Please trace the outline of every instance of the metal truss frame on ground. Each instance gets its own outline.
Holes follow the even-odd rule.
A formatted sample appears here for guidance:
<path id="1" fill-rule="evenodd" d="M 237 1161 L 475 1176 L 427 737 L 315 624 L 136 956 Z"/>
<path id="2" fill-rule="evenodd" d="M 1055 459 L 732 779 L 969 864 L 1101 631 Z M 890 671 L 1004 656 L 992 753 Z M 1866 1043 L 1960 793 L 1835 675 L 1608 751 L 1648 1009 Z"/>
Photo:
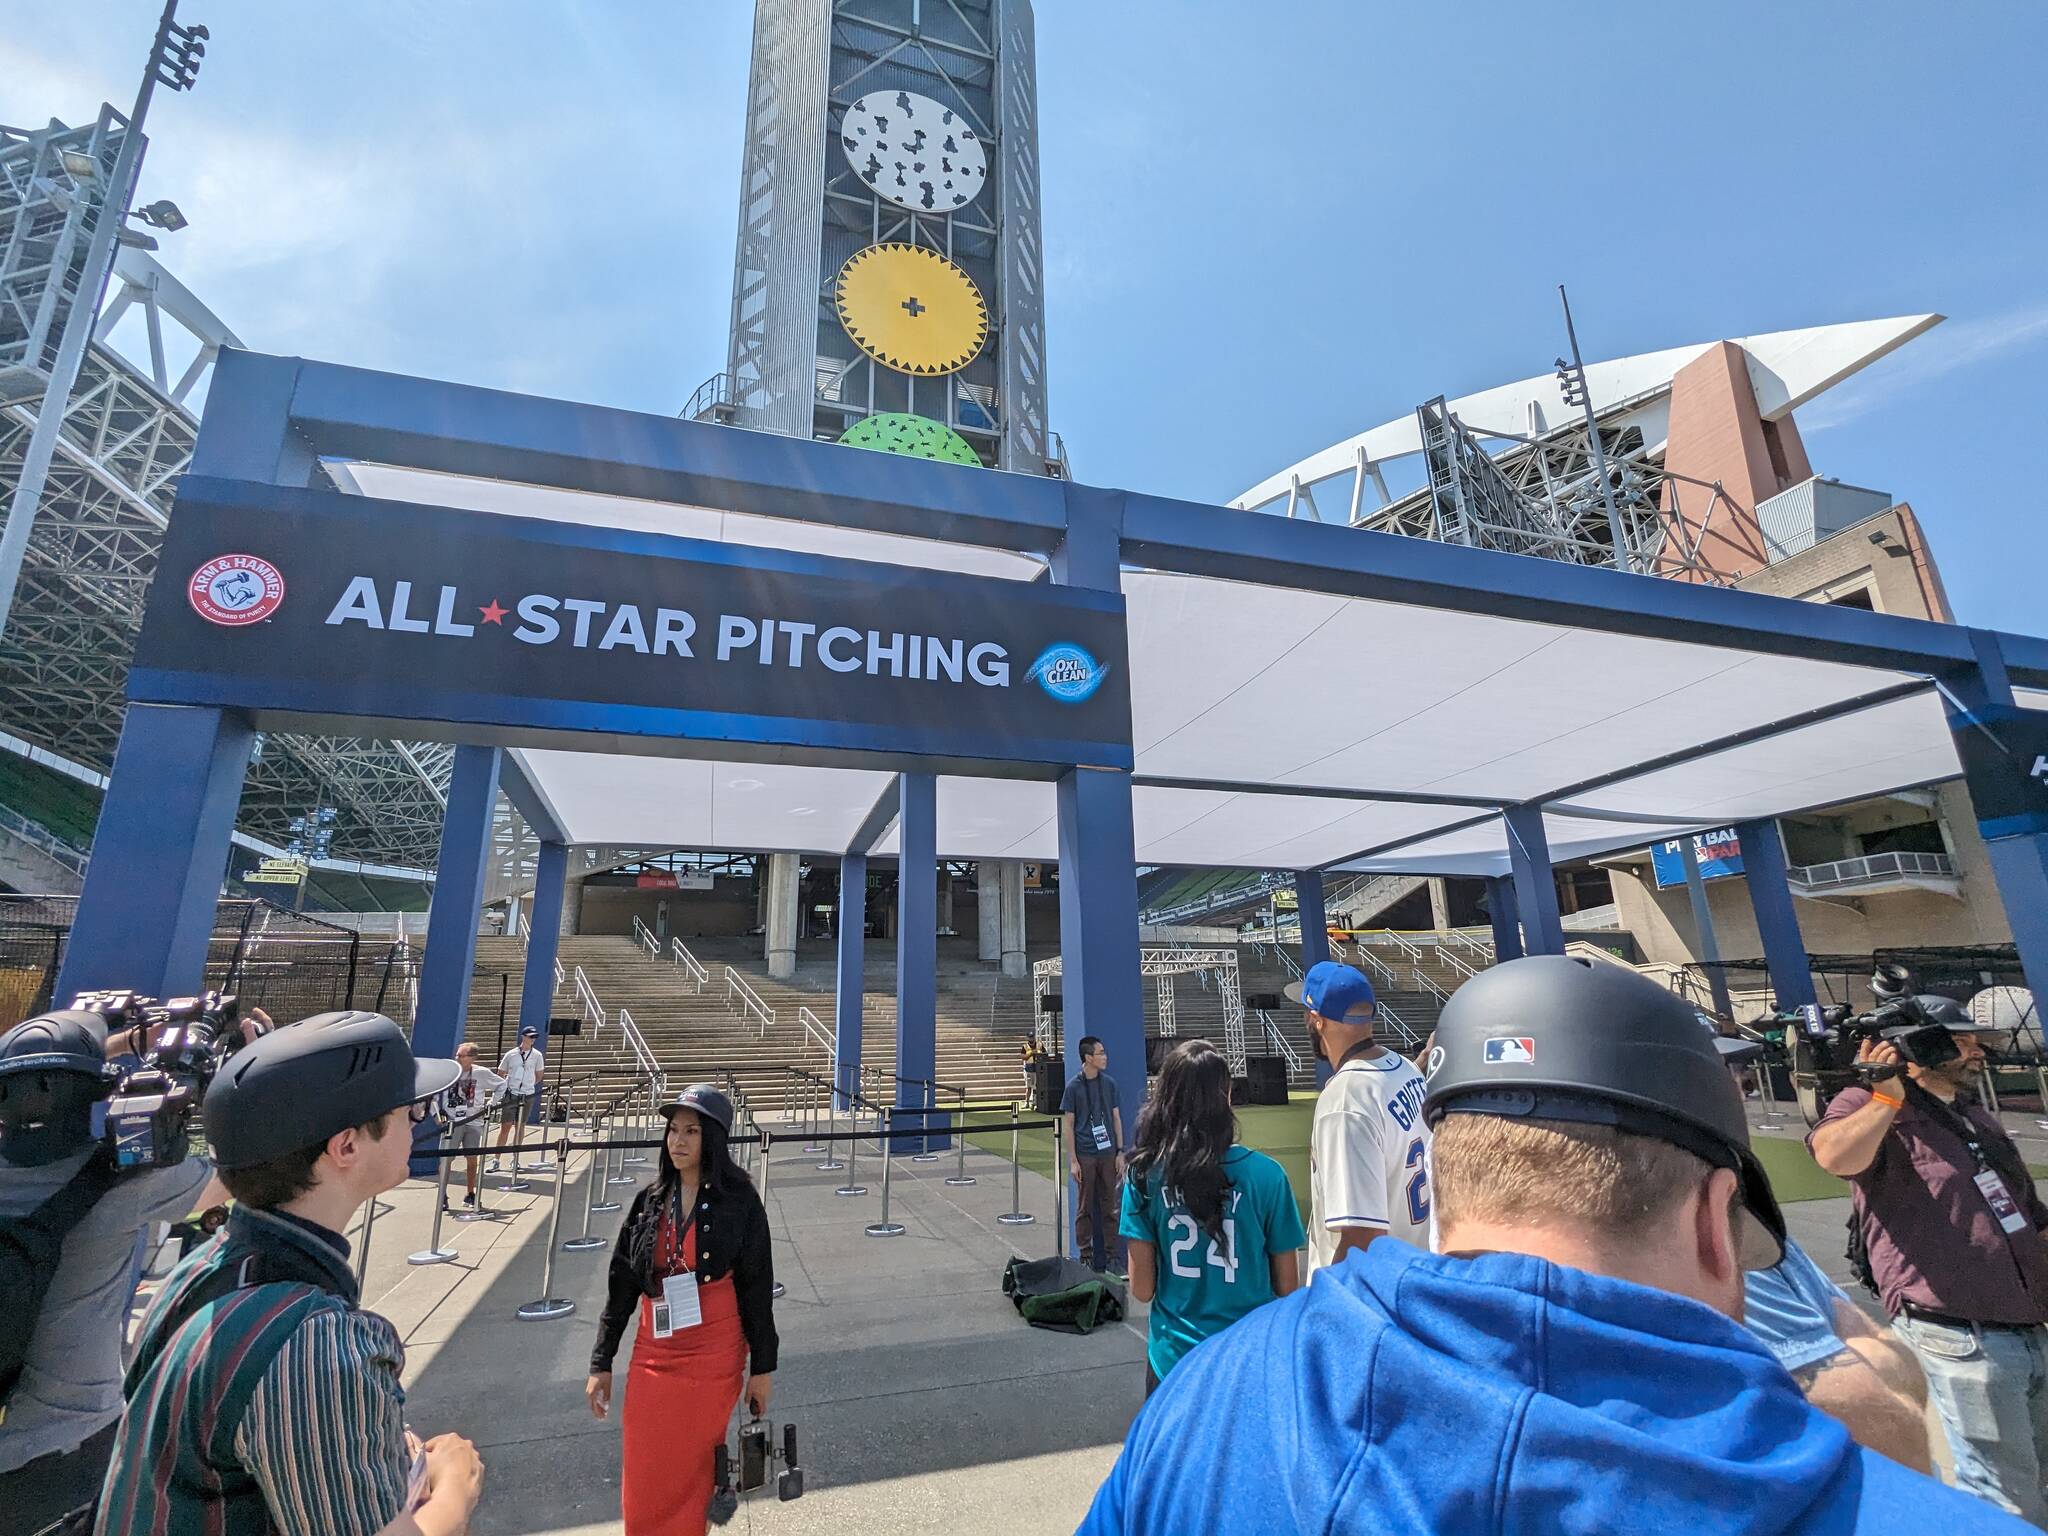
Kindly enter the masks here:
<path id="1" fill-rule="evenodd" d="M 115 262 L 120 288 L 99 319 L 70 399 L 0 651 L 0 729 L 100 773 L 110 768 L 124 715 L 127 671 L 178 479 L 189 466 L 198 425 L 189 401 L 223 347 L 241 343 L 195 296 L 141 249 L 123 245 Z M 110 106 L 89 126 L 0 130 L 0 507 L 11 505 L 58 343 L 72 318 L 102 177 L 88 167 L 111 168 L 126 124 Z M 340 859 L 426 870 L 435 863 L 452 746 L 290 734 L 265 739 L 249 773 L 238 829 L 274 845 L 290 841 L 290 820 L 324 805 L 338 810 L 332 853 Z M 106 343 L 113 326 L 139 304 L 151 352 L 146 368 L 132 364 Z M 175 380 L 163 333 L 168 319 L 193 353 Z"/>
<path id="2" fill-rule="evenodd" d="M 1183 975 L 1200 975 L 1206 988 L 1213 980 L 1224 1009 L 1224 1052 L 1233 1078 L 1245 1076 L 1247 1055 L 1244 1006 L 1239 956 L 1235 948 L 1171 945 L 1140 947 L 1140 976 L 1158 980 L 1160 1036 L 1175 1039 L 1177 1031 L 1172 989 L 1173 978 Z M 1053 980 L 1063 975 L 1063 958 L 1057 956 L 1037 961 L 1033 967 L 1034 1031 L 1041 1048 L 1050 1051 L 1057 1046 L 1054 1021 L 1044 1005 Z"/>

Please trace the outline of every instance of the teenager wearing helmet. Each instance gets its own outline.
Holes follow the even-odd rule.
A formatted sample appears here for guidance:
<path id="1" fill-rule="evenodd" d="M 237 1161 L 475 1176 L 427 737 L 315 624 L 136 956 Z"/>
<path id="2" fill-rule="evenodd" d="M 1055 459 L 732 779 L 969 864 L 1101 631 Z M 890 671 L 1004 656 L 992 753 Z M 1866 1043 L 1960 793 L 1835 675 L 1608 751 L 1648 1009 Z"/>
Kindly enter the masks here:
<path id="1" fill-rule="evenodd" d="M 585 1387 L 593 1416 L 606 1418 L 612 1400 L 614 1359 L 627 1324 L 637 1314 L 639 1323 L 623 1405 L 622 1510 L 626 1536 L 702 1536 L 714 1487 L 714 1455 L 743 1388 L 752 1414 L 766 1412 L 777 1362 L 770 1235 L 764 1202 L 728 1150 L 734 1109 L 724 1092 L 700 1082 L 663 1106 L 666 1128 L 656 1181 L 638 1193 L 622 1224 L 609 1271 L 609 1290 Z"/>
<path id="2" fill-rule="evenodd" d="M 204 1097 L 204 1125 L 224 1182 L 237 1203 L 223 1234 L 179 1263 L 146 1313 L 125 1385 L 127 1403 L 98 1511 L 95 1535 L 262 1531 L 292 1536 L 457 1536 L 465 1529 L 481 1488 L 482 1464 L 468 1440 L 446 1434 L 418 1444 L 404 1424 L 403 1344 L 387 1319 L 360 1309 L 345 1231 L 364 1204 L 405 1181 L 414 1125 L 457 1075 L 453 1061 L 416 1059 L 397 1024 L 376 1013 L 334 1011 L 268 1035 L 235 1054 L 217 1071 Z"/>
<path id="3" fill-rule="evenodd" d="M 1856 1445 L 1839 1422 L 1809 1404 L 1770 1353 L 1740 1326 L 1745 1270 L 1778 1261 L 1785 1225 L 1750 1147 L 1741 1096 L 1691 1009 L 1659 986 L 1619 967 L 1548 955 L 1504 963 L 1464 984 L 1443 1011 L 1423 1111 L 1436 1127 L 1431 1150 L 1439 1253 L 1384 1241 L 1253 1314 L 1185 1358 L 1143 1411 L 1081 1530 L 1089 1533 L 1302 1530 L 1384 1533 L 1617 1530 L 1814 1536 L 1923 1530 L 1957 1536 L 2024 1530 L 2013 1518 Z"/>

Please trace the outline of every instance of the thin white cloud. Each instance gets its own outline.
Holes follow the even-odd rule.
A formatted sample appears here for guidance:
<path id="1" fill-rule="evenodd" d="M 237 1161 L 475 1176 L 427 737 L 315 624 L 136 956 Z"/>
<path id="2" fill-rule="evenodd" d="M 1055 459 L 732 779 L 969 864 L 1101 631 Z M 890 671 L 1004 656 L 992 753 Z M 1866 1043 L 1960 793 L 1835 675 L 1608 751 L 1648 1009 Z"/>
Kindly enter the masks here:
<path id="1" fill-rule="evenodd" d="M 1824 395 L 1797 414 L 1801 431 L 1810 434 L 1846 425 L 1934 381 L 1991 359 L 2048 344 L 2048 303 L 2038 303 L 1975 319 L 1947 322 L 1900 353 Z"/>

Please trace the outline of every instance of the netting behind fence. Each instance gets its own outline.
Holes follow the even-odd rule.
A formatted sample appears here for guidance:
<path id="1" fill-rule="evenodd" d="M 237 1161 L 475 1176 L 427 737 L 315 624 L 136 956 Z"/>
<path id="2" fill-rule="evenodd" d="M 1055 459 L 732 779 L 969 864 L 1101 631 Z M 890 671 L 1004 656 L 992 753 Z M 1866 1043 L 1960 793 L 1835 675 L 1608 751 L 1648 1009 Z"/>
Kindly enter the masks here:
<path id="1" fill-rule="evenodd" d="M 414 965 L 411 951 L 262 901 L 230 898 L 218 904 L 203 985 L 238 995 L 244 1007 L 260 1007 L 280 1022 L 290 1022 L 320 1012 L 353 1007 L 381 1011 L 410 1027 Z M 68 1001 L 52 996 L 77 907 L 77 898 L 0 894 L 0 1028 Z"/>

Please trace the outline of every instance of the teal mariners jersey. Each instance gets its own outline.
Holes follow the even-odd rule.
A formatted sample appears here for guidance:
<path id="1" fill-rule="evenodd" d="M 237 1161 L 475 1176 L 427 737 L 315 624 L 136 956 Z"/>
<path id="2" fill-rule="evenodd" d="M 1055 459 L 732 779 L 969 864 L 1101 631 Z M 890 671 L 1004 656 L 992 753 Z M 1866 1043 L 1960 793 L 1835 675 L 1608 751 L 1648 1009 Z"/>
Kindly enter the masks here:
<path id="1" fill-rule="evenodd" d="M 1155 1246 L 1157 1283 L 1150 1311 L 1148 1362 L 1161 1380 L 1188 1350 L 1273 1298 L 1270 1257 L 1297 1251 L 1306 1240 L 1298 1206 L 1284 1169 L 1270 1156 L 1236 1145 L 1225 1154 L 1224 1167 L 1229 1182 L 1221 1243 L 1216 1242 L 1163 1186 L 1156 1170 L 1142 1182 L 1126 1180 L 1120 1229 L 1123 1236 Z"/>

